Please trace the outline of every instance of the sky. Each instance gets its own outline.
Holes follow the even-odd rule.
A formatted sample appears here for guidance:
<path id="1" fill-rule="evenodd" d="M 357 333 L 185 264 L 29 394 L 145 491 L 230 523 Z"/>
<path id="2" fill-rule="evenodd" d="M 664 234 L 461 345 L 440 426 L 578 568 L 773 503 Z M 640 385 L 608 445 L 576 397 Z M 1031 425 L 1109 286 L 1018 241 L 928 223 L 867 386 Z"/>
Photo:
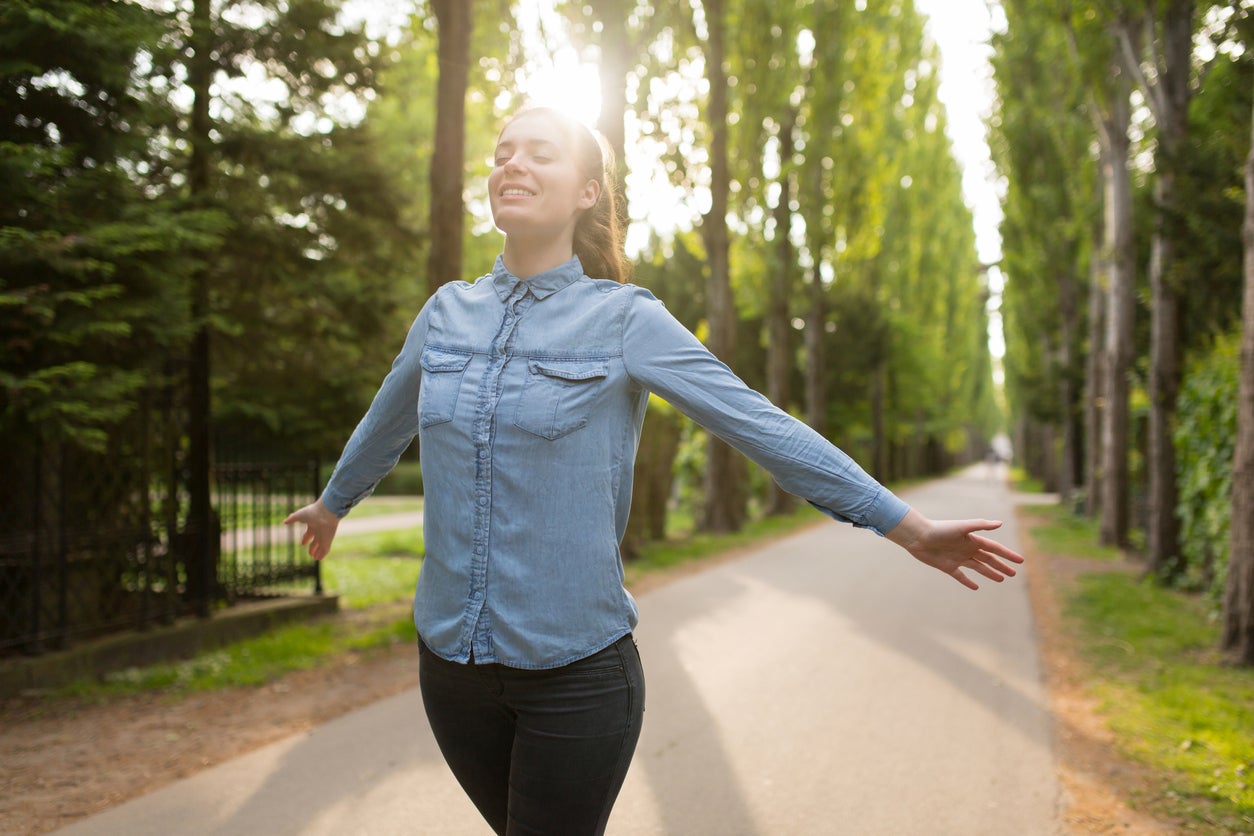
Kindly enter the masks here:
<path id="1" fill-rule="evenodd" d="M 990 35 L 994 25 L 1004 25 L 993 14 L 1000 16 L 1000 6 L 990 12 L 989 0 L 915 0 L 916 8 L 927 17 L 926 31 L 941 51 L 941 81 L 939 97 L 946 108 L 949 133 L 956 157 L 963 171 L 964 196 L 973 213 L 978 257 L 983 264 L 996 265 L 1001 256 L 1000 224 L 1002 213 L 988 146 L 984 120 L 991 110 L 993 98 Z M 999 305 L 1005 277 L 994 265 L 987 272 L 990 294 L 989 346 L 995 360 L 995 377 L 1001 382 L 1000 360 L 1006 352 Z"/>
<path id="2" fill-rule="evenodd" d="M 977 247 L 982 263 L 991 264 L 1000 259 L 1000 238 L 997 231 L 1001 213 L 983 122 L 991 107 L 993 91 L 989 61 L 991 49 L 988 43 L 993 20 L 985 0 L 915 0 L 916 8 L 928 17 L 927 31 L 940 48 L 942 55 L 940 98 L 945 105 L 949 121 L 949 132 L 956 156 L 964 172 L 964 194 L 975 215 Z"/>

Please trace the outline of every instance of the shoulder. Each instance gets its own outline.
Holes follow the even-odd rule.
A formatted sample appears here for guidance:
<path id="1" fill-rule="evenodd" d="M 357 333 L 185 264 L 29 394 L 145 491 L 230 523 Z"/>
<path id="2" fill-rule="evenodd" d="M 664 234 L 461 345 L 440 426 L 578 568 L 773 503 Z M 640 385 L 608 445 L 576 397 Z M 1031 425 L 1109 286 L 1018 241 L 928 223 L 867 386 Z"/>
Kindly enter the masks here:
<path id="1" fill-rule="evenodd" d="M 461 280 L 450 281 L 443 284 L 427 299 L 425 306 L 433 308 L 445 307 L 449 305 L 464 304 L 472 301 L 493 290 L 489 275 L 471 281 Z"/>
<path id="2" fill-rule="evenodd" d="M 488 274 L 469 281 L 465 280 L 455 280 L 443 283 L 432 297 L 458 295 L 479 290 L 491 289 L 490 274 Z"/>
<path id="3" fill-rule="evenodd" d="M 641 304 L 653 304 L 665 306 L 663 302 L 648 289 L 631 283 L 621 283 L 610 280 L 585 277 L 585 281 L 592 291 L 614 299 L 628 307 Z"/>

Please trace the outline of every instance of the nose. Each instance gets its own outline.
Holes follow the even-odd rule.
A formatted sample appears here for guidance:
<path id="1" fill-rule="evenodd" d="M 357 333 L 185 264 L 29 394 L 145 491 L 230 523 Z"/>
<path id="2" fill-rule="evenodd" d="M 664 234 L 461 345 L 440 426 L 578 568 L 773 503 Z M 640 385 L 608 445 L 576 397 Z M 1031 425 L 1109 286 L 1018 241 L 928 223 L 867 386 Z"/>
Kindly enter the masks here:
<path id="1" fill-rule="evenodd" d="M 523 167 L 521 163 L 521 158 L 519 154 L 516 153 L 509 156 L 502 167 L 504 171 L 508 173 L 521 171 Z"/>

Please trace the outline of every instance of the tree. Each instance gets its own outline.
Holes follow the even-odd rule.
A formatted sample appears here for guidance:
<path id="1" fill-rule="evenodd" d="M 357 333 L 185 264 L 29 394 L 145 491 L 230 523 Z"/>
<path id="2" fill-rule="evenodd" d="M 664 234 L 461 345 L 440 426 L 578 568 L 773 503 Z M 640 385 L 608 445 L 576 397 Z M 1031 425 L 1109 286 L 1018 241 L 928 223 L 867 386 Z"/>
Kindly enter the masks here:
<path id="1" fill-rule="evenodd" d="M 1040 3 L 1008 2 L 1003 6 L 1007 17 L 1007 31 L 994 36 L 994 76 L 998 91 L 998 108 L 991 122 L 990 141 L 996 165 L 1007 177 L 1002 226 L 1003 271 L 1008 277 L 1003 299 L 1005 331 L 1010 349 L 1006 358 L 1007 382 L 1017 417 L 1017 451 L 1031 472 L 1066 498 L 1081 485 L 1086 437 L 1081 423 L 1080 393 L 1084 377 L 1083 323 L 1086 262 L 1090 262 L 1094 171 L 1088 159 L 1094 129 L 1085 115 L 1082 88 L 1067 72 L 1067 47 L 1063 30 Z M 1061 438 L 1061 448 L 1056 455 L 1051 438 Z"/>
<path id="2" fill-rule="evenodd" d="M 1244 259 L 1244 278 L 1240 377 L 1238 393 L 1237 443 L 1233 461 L 1232 506 L 1228 576 L 1224 596 L 1221 647 L 1240 665 L 1254 666 L 1254 116 L 1251 120 L 1251 144 L 1245 167 L 1245 217 L 1243 229 Z"/>
<path id="3" fill-rule="evenodd" d="M 710 84 L 706 118 L 710 129 L 709 151 L 711 206 L 703 216 L 701 228 L 707 256 L 706 291 L 708 332 L 707 345 L 711 352 L 725 361 L 730 359 L 736 343 L 736 308 L 731 284 L 727 219 L 731 175 L 728 166 L 728 90 L 726 44 L 727 16 L 724 0 L 704 0 L 702 5 L 707 33 L 705 48 L 705 72 Z M 724 442 L 711 436 L 707 452 L 706 497 L 701 529 L 713 532 L 739 531 L 745 520 L 744 460 Z"/>
<path id="4" fill-rule="evenodd" d="M 738 116 L 729 131 L 731 164 L 738 173 L 737 203 L 732 213 L 748 222 L 751 245 L 758 253 L 770 253 L 762 262 L 745 258 L 734 266 L 739 287 L 766 285 L 762 308 L 766 357 L 764 390 L 769 400 L 786 411 L 793 408 L 793 379 L 796 373 L 796 355 L 793 337 L 793 298 L 802 285 L 793 240 L 796 194 L 797 125 L 807 80 L 802 71 L 798 40 L 805 19 L 805 4 L 744 3 L 739 13 L 739 24 L 733 28 L 732 71 L 737 83 L 731 88 L 731 111 Z M 766 499 L 767 514 L 784 514 L 794 506 L 794 498 L 771 480 Z"/>
<path id="5" fill-rule="evenodd" d="M 1194 26 L 1194 0 L 1168 0 L 1164 6 L 1150 7 L 1139 20 L 1126 12 L 1115 24 L 1125 67 L 1136 78 L 1154 117 L 1156 128 L 1154 195 L 1155 218 L 1149 270 L 1151 293 L 1151 344 L 1149 382 L 1149 418 L 1146 462 L 1149 479 L 1149 508 L 1147 546 L 1147 570 L 1166 578 L 1179 571 L 1179 524 L 1175 510 L 1177 501 L 1176 467 L 1172 437 L 1180 379 L 1180 306 L 1176 272 L 1176 236 L 1170 227 L 1180 212 L 1177 183 L 1187 139 L 1189 105 L 1193 92 L 1191 81 Z M 1150 52 L 1147 61 L 1136 51 L 1134 29 L 1142 25 L 1145 31 L 1140 39 Z"/>
<path id="6" fill-rule="evenodd" d="M 1113 19 L 1104 5 L 1088 0 L 1062 4 L 1074 68 L 1090 92 L 1088 111 L 1100 144 L 1104 217 L 1102 225 L 1101 260 L 1106 269 L 1103 308 L 1105 326 L 1102 341 L 1100 462 L 1100 538 L 1103 544 L 1125 546 L 1128 541 L 1130 490 L 1129 464 L 1130 396 L 1134 333 L 1136 260 L 1133 221 L 1133 193 L 1129 165 L 1132 79 L 1119 57 Z M 1141 48 L 1134 30 L 1132 49 Z M 1095 393 L 1090 382 L 1090 398 Z"/>
<path id="7" fill-rule="evenodd" d="M 466 113 L 465 104 L 471 60 L 471 41 L 474 3 L 469 0 L 429 0 L 438 20 L 439 40 L 439 75 L 436 104 L 435 145 L 430 164 L 430 244 L 427 263 L 427 289 L 432 294 L 444 283 L 462 278 L 462 246 L 464 221 L 463 200 Z"/>

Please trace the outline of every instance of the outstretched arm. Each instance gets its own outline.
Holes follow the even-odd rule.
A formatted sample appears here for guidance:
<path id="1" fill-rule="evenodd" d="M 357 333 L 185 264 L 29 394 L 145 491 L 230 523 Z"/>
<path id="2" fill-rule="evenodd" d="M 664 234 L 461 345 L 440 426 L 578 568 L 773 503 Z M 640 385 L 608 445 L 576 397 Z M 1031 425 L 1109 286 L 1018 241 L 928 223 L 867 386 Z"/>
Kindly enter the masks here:
<path id="1" fill-rule="evenodd" d="M 978 519 L 933 521 L 912 508 L 896 527 L 887 532 L 885 537 L 903 548 L 919 561 L 951 576 L 968 588 L 978 589 L 978 584 L 962 570 L 970 570 L 999 583 L 1017 572 L 1009 563 L 1024 563 L 1024 558 L 1008 547 L 975 532 L 998 529 L 1002 522 Z"/>

